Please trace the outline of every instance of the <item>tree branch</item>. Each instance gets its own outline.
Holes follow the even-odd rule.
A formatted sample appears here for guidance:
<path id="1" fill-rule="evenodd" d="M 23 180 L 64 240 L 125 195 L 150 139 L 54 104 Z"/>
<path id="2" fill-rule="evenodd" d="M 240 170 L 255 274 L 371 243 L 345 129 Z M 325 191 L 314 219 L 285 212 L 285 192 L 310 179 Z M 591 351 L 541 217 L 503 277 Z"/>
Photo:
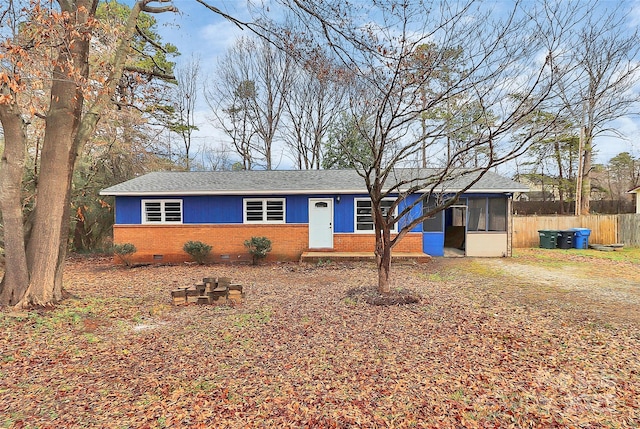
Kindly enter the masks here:
<path id="1" fill-rule="evenodd" d="M 144 6 L 142 9 L 144 12 L 156 14 L 168 12 L 178 12 L 178 10 L 175 6 L 171 5 L 172 6 L 156 7 L 148 6 Z"/>
<path id="2" fill-rule="evenodd" d="M 158 3 L 171 3 L 173 0 L 140 0 L 139 2 L 141 10 L 148 13 L 155 13 L 174 12 L 178 12 L 178 9 L 173 5 L 166 6 L 160 7 L 149 6 L 149 3 L 157 2 Z"/>
<path id="3" fill-rule="evenodd" d="M 248 27 L 248 23 L 243 22 L 223 12 L 219 9 L 209 4 L 203 0 L 195 0 L 204 6 L 211 11 L 221 16 L 229 21 L 233 23 L 241 29 Z"/>
<path id="4" fill-rule="evenodd" d="M 174 80 L 176 79 L 174 75 L 160 71 L 154 70 L 150 70 L 139 67 L 131 66 L 124 66 L 124 70 L 138 73 L 149 76 L 157 77 L 166 80 Z"/>
<path id="5" fill-rule="evenodd" d="M 157 49 L 163 52 L 163 53 L 167 53 L 166 49 L 161 45 L 153 40 L 144 33 L 138 25 L 136 25 L 136 32 L 147 42 Z"/>

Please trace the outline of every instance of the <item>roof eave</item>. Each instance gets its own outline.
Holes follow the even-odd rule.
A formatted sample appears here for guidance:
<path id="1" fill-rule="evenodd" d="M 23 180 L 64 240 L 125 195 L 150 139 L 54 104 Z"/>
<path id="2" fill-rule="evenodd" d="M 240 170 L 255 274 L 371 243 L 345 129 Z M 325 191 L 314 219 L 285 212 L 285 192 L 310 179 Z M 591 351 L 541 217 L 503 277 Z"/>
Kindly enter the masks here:
<path id="1" fill-rule="evenodd" d="M 351 190 L 347 189 L 343 190 L 321 190 L 235 190 L 213 191 L 113 191 L 111 192 L 101 191 L 99 195 L 116 196 L 198 196 L 221 195 L 258 195 L 291 194 L 295 195 L 314 194 L 333 194 L 366 193 L 366 190 Z"/>
<path id="2" fill-rule="evenodd" d="M 317 190 L 236 190 L 214 191 L 110 191 L 101 191 L 99 195 L 110 196 L 130 196 L 134 197 L 155 196 L 169 197 L 182 196 L 200 196 L 221 195 L 225 196 L 234 195 L 290 195 L 321 194 L 366 194 L 368 190 L 362 189 L 335 189 L 327 190 L 319 189 Z M 530 189 L 518 188 L 488 188 L 477 189 L 473 188 L 466 191 L 476 193 L 503 193 L 528 192 Z M 450 193 L 456 193 L 462 189 L 448 189 L 443 192 Z"/>
<path id="3" fill-rule="evenodd" d="M 524 192 L 528 192 L 530 188 L 493 188 L 481 189 L 472 188 L 466 191 L 466 193 L 472 192 L 475 193 L 509 193 Z M 459 190 L 448 190 L 445 192 L 459 192 Z"/>

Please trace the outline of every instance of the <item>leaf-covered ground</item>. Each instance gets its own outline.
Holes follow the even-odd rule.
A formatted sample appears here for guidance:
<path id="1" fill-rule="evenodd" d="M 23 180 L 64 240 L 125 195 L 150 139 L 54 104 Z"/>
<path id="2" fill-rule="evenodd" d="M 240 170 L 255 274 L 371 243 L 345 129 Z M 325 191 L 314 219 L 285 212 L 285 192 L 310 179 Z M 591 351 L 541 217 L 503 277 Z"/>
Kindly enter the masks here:
<path id="1" fill-rule="evenodd" d="M 52 310 L 17 313 L 5 309 L 0 312 L 0 427 L 58 428 L 65 427 L 161 428 L 170 427 L 258 428 L 407 427 L 448 428 L 640 428 L 640 275 L 637 253 L 606 260 L 596 253 L 537 249 L 520 252 L 512 259 L 436 259 L 427 265 L 395 264 L 393 270 L 395 288 L 409 289 L 421 295 L 419 303 L 386 307 L 368 305 L 347 292 L 375 284 L 375 268 L 369 263 L 327 263 L 320 265 L 276 264 L 262 266 L 190 265 L 133 268 L 114 267 L 108 259 L 70 259 L 65 274 L 66 289 L 76 296 Z M 171 288 L 187 286 L 207 276 L 227 276 L 244 285 L 248 298 L 239 307 L 169 306 Z"/>

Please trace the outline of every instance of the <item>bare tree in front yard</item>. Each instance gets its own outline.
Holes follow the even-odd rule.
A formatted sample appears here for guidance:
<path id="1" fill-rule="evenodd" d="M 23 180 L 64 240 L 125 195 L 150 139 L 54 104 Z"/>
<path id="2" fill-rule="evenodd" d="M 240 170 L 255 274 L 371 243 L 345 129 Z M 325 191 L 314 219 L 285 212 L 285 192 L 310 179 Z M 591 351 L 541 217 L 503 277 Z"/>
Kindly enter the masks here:
<path id="1" fill-rule="evenodd" d="M 390 293 L 391 251 L 405 235 L 425 219 L 446 208 L 490 170 L 521 155 L 534 139 L 540 139 L 551 127 L 553 120 L 528 128 L 527 134 L 516 141 L 510 137 L 532 113 L 543 108 L 557 113 L 552 91 L 558 78 L 554 60 L 565 34 L 579 14 L 578 5 L 537 4 L 538 14 L 527 3 L 526 10 L 518 3 L 507 13 L 497 16 L 484 8 L 482 2 L 396 2 L 369 4 L 334 1 L 311 4 L 297 0 L 284 0 L 311 31 L 296 35 L 301 39 L 313 33 L 317 38 L 298 44 L 298 49 L 313 51 L 327 45 L 334 57 L 353 73 L 354 84 L 347 93 L 352 118 L 362 118 L 358 132 L 366 142 L 369 161 L 361 163 L 360 154 L 343 149 L 367 186 L 374 225 L 379 292 Z M 436 168 L 400 168 L 420 166 L 423 156 L 435 161 L 447 150 L 446 136 L 465 131 L 466 144 L 449 145 L 450 152 L 444 164 L 431 164 Z M 453 118 L 471 111 L 475 113 L 456 128 L 456 123 L 434 113 L 445 111 Z M 436 202 L 423 212 L 416 212 L 425 201 Z M 447 188 L 459 190 L 445 198 Z M 417 200 L 410 196 L 416 193 L 422 195 Z M 376 17 L 375 23 L 363 17 Z M 455 165 L 469 165 L 465 170 Z"/>

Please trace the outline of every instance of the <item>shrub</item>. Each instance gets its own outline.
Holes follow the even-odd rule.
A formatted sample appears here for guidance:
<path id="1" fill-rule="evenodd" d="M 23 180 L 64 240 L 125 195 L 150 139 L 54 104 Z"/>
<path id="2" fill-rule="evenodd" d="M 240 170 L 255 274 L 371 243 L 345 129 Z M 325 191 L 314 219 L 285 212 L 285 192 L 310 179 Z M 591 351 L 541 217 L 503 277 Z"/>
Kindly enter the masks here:
<path id="1" fill-rule="evenodd" d="M 205 262 L 209 255 L 212 249 L 212 246 L 199 241 L 188 241 L 183 245 L 183 250 L 191 256 L 194 261 L 201 265 Z"/>
<path id="2" fill-rule="evenodd" d="M 135 246 L 131 243 L 126 243 L 122 244 L 113 244 L 113 253 L 119 256 L 122 261 L 129 267 L 131 266 L 130 256 L 134 254 L 137 250 Z"/>
<path id="3" fill-rule="evenodd" d="M 253 264 L 256 265 L 260 259 L 264 259 L 271 250 L 271 242 L 268 238 L 264 237 L 253 237 L 250 239 L 245 241 L 244 244 L 247 249 L 252 256 L 253 260 Z"/>

